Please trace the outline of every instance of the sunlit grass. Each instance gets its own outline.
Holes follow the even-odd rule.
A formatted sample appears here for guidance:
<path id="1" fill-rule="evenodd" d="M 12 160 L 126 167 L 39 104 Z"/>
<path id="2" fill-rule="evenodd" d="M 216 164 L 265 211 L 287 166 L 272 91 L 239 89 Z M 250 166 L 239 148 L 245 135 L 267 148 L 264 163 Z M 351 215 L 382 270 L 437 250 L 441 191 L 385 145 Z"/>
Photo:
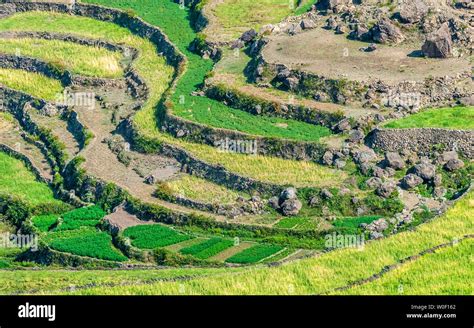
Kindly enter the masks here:
<path id="1" fill-rule="evenodd" d="M 185 175 L 171 181 L 164 183 L 172 192 L 175 196 L 179 196 L 202 202 L 207 203 L 216 203 L 221 204 L 234 203 L 240 195 L 247 197 L 249 196 L 243 193 L 239 193 L 195 176 Z"/>
<path id="2" fill-rule="evenodd" d="M 24 164 L 24 163 L 0 151 L 0 193 L 16 196 L 34 206 L 43 203 L 62 203 L 53 197 L 53 191 L 45 184 L 37 181 L 33 173 L 28 170 Z"/>
<path id="3" fill-rule="evenodd" d="M 190 280 L 185 282 L 160 282 L 150 285 L 106 288 L 102 287 L 89 289 L 78 292 L 82 294 L 178 294 L 180 289 L 185 289 L 187 294 L 221 294 L 225 295 L 234 294 L 312 294 L 329 293 L 335 288 L 345 286 L 351 282 L 366 278 L 380 271 L 386 266 L 439 244 L 455 241 L 465 235 L 474 233 L 474 191 L 446 212 L 443 216 L 421 226 L 413 231 L 403 232 L 388 238 L 368 243 L 363 249 L 342 249 L 327 253 L 315 258 L 307 259 L 276 268 L 254 268 L 234 275 L 230 269 L 228 274 L 218 275 Z M 444 294 L 446 290 L 434 282 L 430 288 L 423 289 L 431 294 Z M 466 291 L 464 281 L 459 284 L 451 284 L 450 290 Z M 471 265 L 466 272 L 462 269 L 468 276 L 472 276 L 473 266 Z M 405 292 L 415 294 L 423 291 L 417 289 Z M 423 269 L 420 265 L 420 270 L 430 270 L 429 266 Z"/>
<path id="4" fill-rule="evenodd" d="M 457 245 L 439 250 L 434 254 L 429 254 L 425 255 L 419 260 L 407 263 L 387 274 L 375 281 L 343 291 L 339 294 L 354 295 L 398 295 L 407 294 L 428 295 L 437 290 L 436 294 L 443 295 L 473 295 L 474 291 L 474 260 L 473 256 L 474 252 L 474 240 L 470 239 L 461 242 Z"/>
<path id="5" fill-rule="evenodd" d="M 8 87 L 31 95 L 35 97 L 51 101 L 57 99 L 57 96 L 63 92 L 63 88 L 60 81 L 50 78 L 38 73 L 33 73 L 18 69 L 10 69 L 0 68 L 0 83 Z"/>
<path id="6" fill-rule="evenodd" d="M 0 39 L 0 52 L 10 54 L 14 54 L 41 59 L 54 65 L 61 70 L 67 69 L 77 74 L 89 76 L 111 78 L 117 78 L 123 76 L 123 70 L 120 64 L 121 57 L 121 53 L 108 50 L 98 47 L 82 45 L 71 42 L 56 40 L 49 40 L 26 38 L 20 38 L 18 39 Z"/>

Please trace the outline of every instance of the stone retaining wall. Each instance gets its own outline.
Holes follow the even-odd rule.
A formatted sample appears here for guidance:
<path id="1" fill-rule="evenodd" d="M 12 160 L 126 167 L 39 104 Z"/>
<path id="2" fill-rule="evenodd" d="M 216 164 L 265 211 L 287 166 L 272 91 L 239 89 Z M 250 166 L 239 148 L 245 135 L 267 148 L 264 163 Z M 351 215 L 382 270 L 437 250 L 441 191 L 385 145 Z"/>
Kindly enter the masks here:
<path id="1" fill-rule="evenodd" d="M 386 151 L 396 151 L 409 150 L 417 153 L 421 155 L 428 155 L 437 148 L 449 150 L 456 150 L 464 156 L 470 159 L 474 159 L 474 130 L 451 130 L 439 128 L 413 128 L 411 129 L 375 129 L 366 137 L 366 143 L 369 147 L 376 148 Z"/>

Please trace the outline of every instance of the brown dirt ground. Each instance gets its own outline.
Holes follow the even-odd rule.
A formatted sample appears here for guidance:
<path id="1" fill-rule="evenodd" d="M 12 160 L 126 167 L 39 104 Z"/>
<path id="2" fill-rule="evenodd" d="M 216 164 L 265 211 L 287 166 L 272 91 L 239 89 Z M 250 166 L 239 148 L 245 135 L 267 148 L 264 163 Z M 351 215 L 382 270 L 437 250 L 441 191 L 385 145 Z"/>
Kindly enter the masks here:
<path id="1" fill-rule="evenodd" d="M 118 207 L 114 212 L 106 216 L 104 219 L 108 221 L 121 230 L 125 230 L 127 228 L 139 225 L 149 224 L 153 224 L 153 222 L 139 220 L 136 216 L 129 213 L 122 207 Z"/>
<path id="2" fill-rule="evenodd" d="M 284 64 L 292 68 L 306 71 L 331 78 L 346 78 L 350 80 L 363 81 L 382 80 L 390 84 L 396 84 L 403 81 L 421 81 L 431 76 L 454 76 L 460 72 L 470 71 L 471 66 L 468 60 L 459 58 L 437 59 L 411 57 L 407 55 L 419 49 L 402 45 L 394 46 L 378 45 L 377 51 L 366 53 L 358 49 L 367 45 L 367 43 L 349 40 L 343 35 L 336 35 L 333 31 L 329 31 L 322 28 L 312 30 L 292 36 L 284 34 L 273 36 L 263 52 L 266 59 L 271 63 L 277 63 Z"/>

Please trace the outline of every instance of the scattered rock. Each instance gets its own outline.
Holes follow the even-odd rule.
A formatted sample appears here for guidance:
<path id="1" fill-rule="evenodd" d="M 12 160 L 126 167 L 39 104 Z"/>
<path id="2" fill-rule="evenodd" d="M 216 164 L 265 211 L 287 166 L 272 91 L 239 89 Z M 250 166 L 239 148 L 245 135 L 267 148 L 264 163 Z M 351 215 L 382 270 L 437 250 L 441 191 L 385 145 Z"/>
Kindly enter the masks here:
<path id="1" fill-rule="evenodd" d="M 343 169 L 346 165 L 346 161 L 345 161 L 341 159 L 336 159 L 334 162 L 334 166 L 339 169 Z"/>
<path id="2" fill-rule="evenodd" d="M 382 179 L 377 177 L 371 177 L 373 178 L 369 178 L 366 182 L 366 186 L 371 189 L 376 189 L 382 185 Z"/>
<path id="3" fill-rule="evenodd" d="M 334 196 L 333 195 L 330 191 L 326 189 L 322 189 L 321 192 L 321 196 L 325 199 L 330 199 Z"/>
<path id="4" fill-rule="evenodd" d="M 376 190 L 376 193 L 380 196 L 386 198 L 390 197 L 391 194 L 395 191 L 396 187 L 395 183 L 391 182 L 393 181 L 383 182 Z"/>
<path id="5" fill-rule="evenodd" d="M 374 221 L 367 225 L 366 228 L 367 231 L 376 232 L 380 233 L 388 229 L 389 225 L 386 219 L 381 218 Z"/>
<path id="6" fill-rule="evenodd" d="M 281 210 L 283 215 L 288 216 L 293 216 L 298 214 L 302 207 L 302 202 L 297 199 L 288 199 L 281 204 Z"/>
<path id="7" fill-rule="evenodd" d="M 405 162 L 398 152 L 387 152 L 385 155 L 385 165 L 396 170 L 400 170 L 404 168 L 405 166 Z"/>
<path id="8" fill-rule="evenodd" d="M 437 174 L 437 176 L 436 174 L 433 180 L 433 183 L 435 187 L 438 187 L 442 185 L 442 176 L 441 174 Z"/>
<path id="9" fill-rule="evenodd" d="M 428 12 L 429 8 L 423 0 L 404 0 L 399 3 L 399 10 L 398 15 L 401 22 L 411 24 L 419 22 Z"/>
<path id="10" fill-rule="evenodd" d="M 433 192 L 433 196 L 436 198 L 440 198 L 444 197 L 447 191 L 445 188 L 441 187 L 435 187 Z"/>
<path id="11" fill-rule="evenodd" d="M 344 119 L 340 121 L 339 121 L 335 128 L 338 132 L 342 132 L 347 131 L 351 129 L 351 125 L 349 120 L 348 119 Z"/>
<path id="12" fill-rule="evenodd" d="M 365 137 L 365 135 L 362 130 L 356 129 L 358 130 L 353 130 L 349 132 L 349 141 L 355 143 L 359 143 L 363 141 Z"/>
<path id="13" fill-rule="evenodd" d="M 364 151 L 365 150 L 357 151 L 355 152 L 353 156 L 354 160 L 357 164 L 366 163 L 376 160 L 377 156 L 375 152 L 371 149 L 370 150 Z"/>
<path id="14" fill-rule="evenodd" d="M 316 27 L 316 25 L 314 21 L 309 19 L 303 19 L 300 23 L 301 28 L 305 30 L 310 29 L 312 29 Z"/>
<path id="15" fill-rule="evenodd" d="M 249 31 L 244 32 L 240 38 L 240 40 L 241 40 L 246 43 L 253 41 L 256 37 L 257 36 L 257 32 L 253 29 L 247 30 Z"/>
<path id="16" fill-rule="evenodd" d="M 423 183 L 423 179 L 420 177 L 414 174 L 410 173 L 403 178 L 401 183 L 403 188 L 408 190 L 411 189 L 412 189 Z"/>
<path id="17" fill-rule="evenodd" d="M 448 161 L 453 160 L 459 159 L 458 154 L 456 151 L 447 151 L 438 156 L 437 161 L 440 165 L 443 165 L 447 163 Z"/>
<path id="18" fill-rule="evenodd" d="M 284 201 L 297 198 L 297 192 L 295 188 L 291 187 L 289 187 L 282 191 L 279 198 L 279 204 L 282 204 Z"/>
<path id="19" fill-rule="evenodd" d="M 279 202 L 279 198 L 277 196 L 273 196 L 275 197 L 272 197 L 268 200 L 268 204 L 271 208 L 276 209 L 276 210 L 280 208 Z"/>
<path id="20" fill-rule="evenodd" d="M 422 51 L 425 56 L 431 58 L 447 58 L 452 56 L 452 39 L 448 24 L 444 23 L 439 29 L 428 36 L 425 42 L 422 47 Z"/>
<path id="21" fill-rule="evenodd" d="M 450 159 L 444 166 L 444 168 L 448 171 L 452 172 L 460 169 L 464 167 L 464 163 L 462 160 L 458 159 Z"/>
<path id="22" fill-rule="evenodd" d="M 152 185 L 156 184 L 157 180 L 155 176 L 154 175 L 150 175 L 146 177 L 145 178 L 144 182 L 150 185 Z"/>
<path id="23" fill-rule="evenodd" d="M 398 27 L 392 23 L 390 19 L 386 18 L 382 18 L 371 30 L 373 41 L 384 44 L 390 43 L 393 44 L 397 44 L 401 42 L 405 39 L 402 33 Z"/>
<path id="24" fill-rule="evenodd" d="M 302 32 L 302 28 L 300 24 L 291 24 L 288 29 L 287 32 L 288 34 L 293 35 L 297 34 L 298 33 Z"/>
<path id="25" fill-rule="evenodd" d="M 323 155 L 322 159 L 322 163 L 326 165 L 331 165 L 333 164 L 334 156 L 333 152 L 328 150 Z"/>
<path id="26" fill-rule="evenodd" d="M 436 167 L 429 163 L 426 162 L 418 164 L 414 167 L 414 173 L 421 178 L 426 181 L 433 179 L 436 173 Z"/>

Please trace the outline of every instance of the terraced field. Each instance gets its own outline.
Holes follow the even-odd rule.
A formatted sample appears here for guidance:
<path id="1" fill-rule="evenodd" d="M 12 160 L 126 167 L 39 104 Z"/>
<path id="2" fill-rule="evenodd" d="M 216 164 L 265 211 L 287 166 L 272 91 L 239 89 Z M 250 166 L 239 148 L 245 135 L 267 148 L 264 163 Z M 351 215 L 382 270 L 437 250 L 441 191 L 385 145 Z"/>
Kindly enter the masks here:
<path id="1" fill-rule="evenodd" d="M 39 238 L 39 253 L 31 247 L 0 247 L 0 294 L 180 294 L 238 294 L 393 294 L 403 290 L 403 294 L 472 294 L 472 268 L 468 265 L 474 231 L 473 193 L 472 106 L 454 106 L 468 101 L 461 87 L 453 97 L 435 108 L 421 109 L 374 102 L 369 87 L 360 88 L 337 76 L 330 82 L 299 74 L 276 55 L 269 64 L 262 56 L 269 52 L 288 53 L 287 44 L 316 34 L 322 19 L 311 1 L 299 1 L 293 6 L 279 0 L 251 1 L 198 1 L 184 6 L 170 0 L 84 0 L 69 7 L 14 1 L 7 6 L 0 2 L 0 60 L 0 232 L 32 233 Z M 372 132 L 385 130 L 411 128 L 423 135 L 439 128 L 449 135 L 448 142 L 435 135 L 428 151 L 390 148 L 390 142 L 374 141 Z M 443 284 L 432 281 L 447 281 L 447 270 L 458 263 L 454 280 Z M 330 96 L 307 91 L 315 88 L 330 89 Z M 327 62 L 336 66 L 341 58 L 326 58 Z M 359 96 L 366 100 L 352 103 L 350 98 Z M 353 49 L 361 43 L 346 39 Z M 429 59 L 436 67 L 444 65 L 436 59 Z M 383 46 L 381 52 L 389 53 L 391 47 Z M 361 51 L 357 58 L 371 55 Z"/>

